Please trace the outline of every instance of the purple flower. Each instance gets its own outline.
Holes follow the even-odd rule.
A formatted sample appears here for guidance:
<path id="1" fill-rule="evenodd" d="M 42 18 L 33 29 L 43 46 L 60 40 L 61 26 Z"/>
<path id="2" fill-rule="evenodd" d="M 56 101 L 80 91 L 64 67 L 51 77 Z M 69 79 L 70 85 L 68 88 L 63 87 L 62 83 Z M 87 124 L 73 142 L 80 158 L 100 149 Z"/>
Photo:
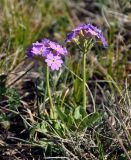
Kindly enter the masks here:
<path id="1" fill-rule="evenodd" d="M 43 43 L 48 49 L 49 45 L 50 40 L 46 38 L 45 38 L 40 42 Z"/>
<path id="2" fill-rule="evenodd" d="M 63 47 L 59 44 L 55 42 L 51 41 L 47 39 L 45 39 L 41 42 L 43 43 L 47 46 L 45 47 L 49 47 L 47 48 L 49 49 L 55 54 L 65 56 L 67 55 L 67 49 L 64 47 Z"/>
<path id="3" fill-rule="evenodd" d="M 69 33 L 68 33 L 65 41 L 66 43 L 70 42 L 74 42 L 77 38 L 78 40 L 81 35 L 84 39 L 88 37 L 96 38 L 100 40 L 105 48 L 107 47 L 107 42 L 101 30 L 91 24 L 84 24 L 80 25 L 74 29 Z"/>
<path id="4" fill-rule="evenodd" d="M 73 31 L 78 31 L 82 30 L 87 29 L 88 25 L 86 24 L 80 24 L 79 26 L 72 30 Z"/>
<path id="5" fill-rule="evenodd" d="M 59 44 L 55 42 L 51 41 L 48 39 L 44 39 L 40 42 L 38 42 L 38 41 L 32 44 L 31 48 L 28 51 L 28 56 L 37 60 L 40 60 L 46 62 L 49 67 L 53 70 L 58 70 L 61 66 L 63 62 L 61 58 L 63 58 L 61 57 L 67 55 L 67 49 L 64 47 L 63 47 Z"/>
<path id="6" fill-rule="evenodd" d="M 53 70 L 60 70 L 58 69 L 62 66 L 60 65 L 64 62 L 61 60 L 61 57 L 57 55 L 56 56 L 51 53 L 49 53 L 46 58 L 45 61 L 49 67 Z"/>
<path id="7" fill-rule="evenodd" d="M 48 52 L 48 48 L 44 46 L 45 45 L 41 43 L 37 41 L 38 42 L 33 43 L 32 46 L 28 51 L 28 56 L 31 57 L 45 57 L 49 51 Z"/>
<path id="8" fill-rule="evenodd" d="M 73 31 L 69 33 L 68 32 L 65 42 L 66 43 L 74 41 L 74 43 L 77 38 L 77 33 L 74 31 Z"/>
<path id="9" fill-rule="evenodd" d="M 107 48 L 108 47 L 108 43 L 104 36 L 105 35 L 101 35 L 101 37 L 100 38 L 103 44 L 104 48 Z"/>

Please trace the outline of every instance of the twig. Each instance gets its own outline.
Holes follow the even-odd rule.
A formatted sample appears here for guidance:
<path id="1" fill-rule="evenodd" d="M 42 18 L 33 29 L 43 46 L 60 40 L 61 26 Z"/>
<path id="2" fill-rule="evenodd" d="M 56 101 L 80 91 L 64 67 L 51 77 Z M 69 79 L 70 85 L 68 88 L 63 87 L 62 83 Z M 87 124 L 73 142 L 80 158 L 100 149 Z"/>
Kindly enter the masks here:
<path id="1" fill-rule="evenodd" d="M 121 112 L 119 104 L 117 98 L 116 99 L 116 107 L 119 117 L 120 121 L 122 125 L 122 127 L 124 131 L 126 137 L 130 146 L 131 146 L 131 142 L 129 138 L 130 136 L 130 134 L 126 128 L 127 128 L 123 120 L 123 116 Z"/>
<path id="2" fill-rule="evenodd" d="M 10 87 L 24 76 L 28 73 L 26 72 L 28 72 L 32 69 L 33 65 L 33 61 L 31 64 L 30 63 L 26 70 L 12 81 L 8 84 L 6 84 L 7 89 L 9 87 Z"/>

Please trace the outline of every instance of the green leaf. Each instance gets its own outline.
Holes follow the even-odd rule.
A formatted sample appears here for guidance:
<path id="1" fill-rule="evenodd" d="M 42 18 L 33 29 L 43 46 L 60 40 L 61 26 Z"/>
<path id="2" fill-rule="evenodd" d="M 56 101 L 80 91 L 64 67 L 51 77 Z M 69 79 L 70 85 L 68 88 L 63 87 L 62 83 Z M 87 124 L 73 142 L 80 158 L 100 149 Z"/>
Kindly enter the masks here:
<path id="1" fill-rule="evenodd" d="M 9 88 L 5 91 L 7 92 L 5 94 L 8 98 L 8 104 L 10 109 L 12 110 L 16 110 L 16 107 L 17 109 L 20 105 L 20 97 L 18 93 L 15 89 Z"/>
<path id="2" fill-rule="evenodd" d="M 0 74 L 0 100 L 2 100 L 4 95 L 6 91 L 5 82 L 6 84 L 6 78 L 7 76 L 3 74 Z"/>
<path id="3" fill-rule="evenodd" d="M 80 112 L 81 111 L 81 107 L 80 106 L 76 108 L 75 107 L 74 116 L 75 119 L 80 119 L 82 116 Z"/>
<path id="4" fill-rule="evenodd" d="M 68 118 L 66 114 L 63 112 L 62 111 L 59 106 L 56 107 L 57 113 L 62 122 L 65 122 L 63 123 L 67 122 L 67 118 Z"/>
<path id="5" fill-rule="evenodd" d="M 5 113 L 0 113 L 0 125 L 3 127 L 1 128 L 8 129 L 10 128 L 10 122 L 7 117 Z"/>
<path id="6" fill-rule="evenodd" d="M 79 129 L 84 129 L 89 127 L 100 120 L 101 116 L 101 114 L 97 112 L 91 115 L 88 115 L 82 119 L 78 126 Z"/>
<path id="7" fill-rule="evenodd" d="M 70 129 L 72 127 L 73 123 L 73 119 L 72 115 L 69 115 L 67 125 L 68 129 Z"/>

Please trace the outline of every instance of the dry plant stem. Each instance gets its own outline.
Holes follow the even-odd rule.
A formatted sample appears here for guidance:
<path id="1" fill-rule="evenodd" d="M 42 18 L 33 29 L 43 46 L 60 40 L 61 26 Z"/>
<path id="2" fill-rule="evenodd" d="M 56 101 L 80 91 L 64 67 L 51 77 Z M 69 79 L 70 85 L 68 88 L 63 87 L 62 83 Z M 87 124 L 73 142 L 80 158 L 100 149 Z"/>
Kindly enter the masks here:
<path id="1" fill-rule="evenodd" d="M 120 138 L 118 134 L 113 126 L 112 124 L 111 126 L 111 123 L 108 119 L 107 121 L 111 128 L 113 132 L 117 138 L 118 141 L 121 147 L 125 153 L 126 157 L 127 155 L 128 160 L 131 160 L 130 156 L 127 151 L 126 148 L 125 148 L 121 138 Z"/>
<path id="2" fill-rule="evenodd" d="M 21 142 L 25 143 L 20 145 L 27 145 L 28 147 L 28 145 L 32 147 L 36 146 L 34 147 L 38 146 L 36 147 L 40 147 L 42 146 L 37 143 L 32 142 L 19 138 L 10 136 L 7 137 L 8 139 L 19 140 L 17 141 Z M 6 146 L 9 147 L 11 146 Z M 12 145 L 13 145 L 13 144 L 12 143 Z"/>
<path id="3" fill-rule="evenodd" d="M 8 84 L 6 84 L 6 86 L 7 88 L 12 86 L 14 84 L 24 76 L 31 70 L 34 64 L 33 61 L 28 67 L 23 74 L 21 74 L 17 77 L 15 78 L 17 79 L 15 79 Z"/>
<path id="4" fill-rule="evenodd" d="M 131 142 L 129 138 L 130 136 L 130 134 L 126 128 L 127 128 L 123 120 L 123 116 L 120 108 L 121 108 L 119 104 L 117 98 L 116 100 L 116 108 L 119 115 L 119 119 L 122 125 L 122 127 L 124 131 L 126 137 L 130 147 L 131 147 Z"/>
<path id="5" fill-rule="evenodd" d="M 47 66 L 46 74 L 46 78 L 47 92 L 49 97 L 50 105 L 50 116 L 53 120 L 54 118 L 54 108 L 52 99 L 50 90 L 49 79 L 49 67 Z"/>
<path id="6" fill-rule="evenodd" d="M 73 160 L 79 160 L 79 158 L 73 154 L 70 150 L 68 150 L 64 144 L 63 142 L 62 145 L 62 146 L 65 151 L 66 152 L 71 156 L 75 159 Z"/>
<path id="7" fill-rule="evenodd" d="M 67 157 L 44 157 L 45 160 L 51 160 L 49 159 L 59 160 L 57 159 L 62 160 L 64 160 L 62 159 L 67 160 L 71 160 Z"/>
<path id="8" fill-rule="evenodd" d="M 110 75 L 108 74 L 106 69 L 105 69 L 100 65 L 95 57 L 90 55 L 88 58 L 91 59 L 89 60 L 95 64 L 95 65 L 103 75 L 105 75 L 109 81 L 111 81 L 116 88 L 119 94 L 123 97 L 121 93 L 121 91 L 119 87 L 118 87 L 116 83 Z"/>
<path id="9" fill-rule="evenodd" d="M 14 111 L 7 108 L 6 109 L 4 105 L 4 107 L 0 106 L 0 111 L 5 112 L 11 112 L 17 115 L 19 115 L 19 112 Z"/>

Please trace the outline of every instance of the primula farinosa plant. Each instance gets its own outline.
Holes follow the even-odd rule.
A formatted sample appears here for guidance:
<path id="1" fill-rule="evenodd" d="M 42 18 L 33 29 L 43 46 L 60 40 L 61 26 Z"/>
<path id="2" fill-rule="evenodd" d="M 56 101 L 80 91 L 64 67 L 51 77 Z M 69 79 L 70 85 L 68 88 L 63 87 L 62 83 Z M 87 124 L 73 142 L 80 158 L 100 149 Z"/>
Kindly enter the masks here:
<path id="1" fill-rule="evenodd" d="M 47 64 L 46 77 L 46 82 L 48 93 L 49 98 L 50 102 L 50 114 L 51 118 L 54 118 L 54 107 L 51 95 L 49 81 L 49 68 L 53 71 L 57 70 L 58 71 L 62 65 L 63 63 L 63 62 L 62 58 L 67 55 L 67 51 L 65 47 L 63 47 L 59 44 L 55 42 L 51 41 L 48 39 L 44 39 L 40 42 L 38 42 L 38 41 L 32 44 L 32 45 L 28 51 L 28 57 L 33 58 L 31 59 L 39 60 Z"/>
<path id="2" fill-rule="evenodd" d="M 65 42 L 65 43 L 76 44 L 82 53 L 83 54 L 83 58 L 82 62 L 83 62 L 82 68 L 83 74 L 82 72 L 83 78 L 83 106 L 86 113 L 86 57 L 89 52 L 93 46 L 94 46 L 96 42 L 98 42 L 102 43 L 103 47 L 106 48 L 107 46 L 107 42 L 102 31 L 96 27 L 91 24 L 83 24 L 81 25 L 80 25 L 67 34 L 67 36 Z"/>
<path id="3" fill-rule="evenodd" d="M 108 47 L 107 46 L 107 42 L 104 36 L 102 31 L 96 27 L 91 24 L 84 24 L 79 26 L 74 29 L 69 33 L 68 33 L 65 41 L 66 45 L 68 43 L 71 45 L 76 44 L 79 48 L 82 53 L 82 58 L 83 56 L 82 63 L 83 61 L 82 68 L 82 74 L 83 82 L 82 80 L 83 86 L 83 108 L 84 114 L 82 115 L 85 115 L 86 111 L 86 57 L 89 52 L 96 42 L 101 42 L 104 48 Z M 42 61 L 43 62 L 47 65 L 46 76 L 46 82 L 48 93 L 49 98 L 50 102 L 50 114 L 51 118 L 55 118 L 54 107 L 50 90 L 49 79 L 49 68 L 53 71 L 58 71 L 62 65 L 63 64 L 63 60 L 62 59 L 67 56 L 67 49 L 59 44 L 55 42 L 53 42 L 48 39 L 44 39 L 40 42 L 34 42 L 28 52 L 28 56 L 31 58 Z"/>

